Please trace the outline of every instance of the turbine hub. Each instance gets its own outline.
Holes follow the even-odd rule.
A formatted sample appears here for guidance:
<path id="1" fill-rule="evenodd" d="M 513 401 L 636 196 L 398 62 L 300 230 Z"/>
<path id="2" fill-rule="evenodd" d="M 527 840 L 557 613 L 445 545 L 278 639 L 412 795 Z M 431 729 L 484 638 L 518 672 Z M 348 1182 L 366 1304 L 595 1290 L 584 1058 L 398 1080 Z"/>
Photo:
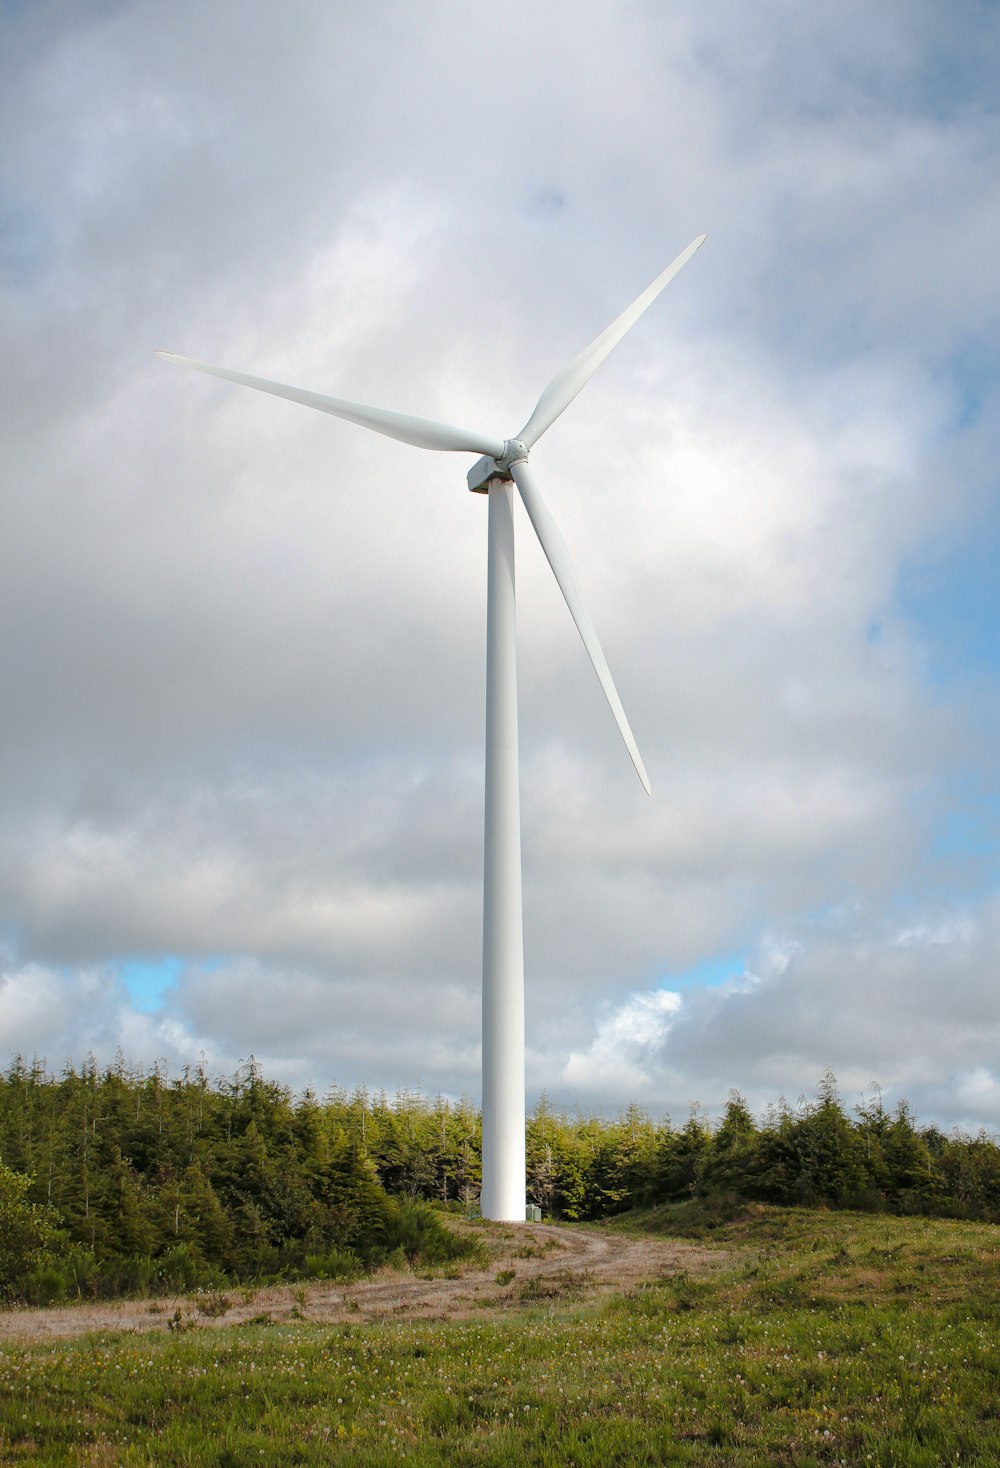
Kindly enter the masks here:
<path id="1" fill-rule="evenodd" d="M 504 449 L 502 457 L 497 462 L 497 466 L 506 477 L 511 465 L 517 462 L 527 461 L 529 456 L 527 446 L 519 439 L 509 439 L 504 441 Z"/>
<path id="2" fill-rule="evenodd" d="M 520 439 L 509 439 L 504 441 L 503 454 L 497 459 L 487 456 L 480 458 L 469 472 L 467 477 L 470 492 L 487 493 L 490 481 L 494 479 L 511 480 L 510 467 L 515 463 L 527 461 L 529 456 L 527 447 Z"/>

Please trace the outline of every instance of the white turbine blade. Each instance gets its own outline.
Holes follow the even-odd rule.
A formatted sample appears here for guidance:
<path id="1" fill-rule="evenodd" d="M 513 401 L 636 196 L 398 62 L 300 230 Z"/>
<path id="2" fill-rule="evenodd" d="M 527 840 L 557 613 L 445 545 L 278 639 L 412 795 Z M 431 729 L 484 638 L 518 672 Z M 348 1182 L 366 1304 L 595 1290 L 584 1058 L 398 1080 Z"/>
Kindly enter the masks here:
<path id="1" fill-rule="evenodd" d="M 482 433 L 378 408 L 341 400 L 311 391 L 215 366 L 165 351 L 157 351 L 156 355 L 164 359 L 237 384 L 260 390 L 327 413 L 411 445 L 427 449 L 476 453 L 498 458 L 503 455 L 504 441 Z"/>
<path id="2" fill-rule="evenodd" d="M 634 302 L 573 360 L 556 374 L 544 390 L 528 422 L 516 437 L 529 448 L 533 445 L 571 403 L 604 360 L 675 275 L 681 270 L 708 236 L 702 234 L 695 239 L 652 283 Z"/>
<path id="3" fill-rule="evenodd" d="M 538 490 L 526 461 L 511 464 L 510 472 L 517 486 L 534 529 L 581 637 L 636 770 L 647 794 L 651 793 L 650 783 L 591 619 L 584 604 L 575 569 L 564 539 Z"/>

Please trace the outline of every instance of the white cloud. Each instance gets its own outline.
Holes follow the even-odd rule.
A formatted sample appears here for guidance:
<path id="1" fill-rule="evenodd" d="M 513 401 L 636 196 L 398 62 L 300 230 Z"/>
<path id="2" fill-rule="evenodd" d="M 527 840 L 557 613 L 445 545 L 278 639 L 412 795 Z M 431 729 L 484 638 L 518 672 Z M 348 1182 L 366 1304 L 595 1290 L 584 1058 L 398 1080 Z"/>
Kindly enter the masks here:
<path id="1" fill-rule="evenodd" d="M 1000 1082 L 994 1070 L 984 1066 L 979 1066 L 959 1076 L 956 1090 L 958 1099 L 967 1109 L 970 1116 L 988 1116 L 992 1119 L 1000 1117 Z"/>
<path id="2" fill-rule="evenodd" d="M 646 1089 L 650 1079 L 646 1064 L 662 1047 L 682 1004 L 681 994 L 667 990 L 657 990 L 647 993 L 633 994 L 622 1007 L 598 1019 L 595 1036 L 585 1052 L 571 1052 L 565 1064 L 560 1079 L 563 1089 L 614 1099 L 635 1095 L 637 1088 Z"/>

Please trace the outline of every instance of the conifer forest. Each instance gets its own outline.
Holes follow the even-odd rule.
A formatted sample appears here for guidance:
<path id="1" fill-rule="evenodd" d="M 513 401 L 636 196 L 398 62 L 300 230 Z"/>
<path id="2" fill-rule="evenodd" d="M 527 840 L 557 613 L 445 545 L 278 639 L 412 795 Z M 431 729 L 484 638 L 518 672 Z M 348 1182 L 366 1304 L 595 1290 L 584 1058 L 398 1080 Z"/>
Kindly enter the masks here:
<path id="1" fill-rule="evenodd" d="M 475 1212 L 481 1169 L 481 1117 L 473 1103 L 404 1092 L 389 1096 L 364 1090 L 297 1094 L 266 1078 L 252 1057 L 229 1078 L 210 1078 L 200 1066 L 170 1077 L 162 1067 L 99 1066 L 93 1059 L 53 1076 L 41 1062 L 16 1057 L 0 1079 L 0 1301 L 38 1303 L 98 1296 L 215 1288 L 238 1281 L 353 1277 L 388 1261 L 443 1263 L 471 1247 L 441 1223 L 441 1209 Z M 670 1201 L 721 1198 L 1000 1222 L 1000 1146 L 986 1134 L 971 1136 L 918 1125 L 904 1102 L 888 1112 L 877 1094 L 848 1113 L 829 1074 L 812 1098 L 777 1103 L 758 1119 L 735 1092 L 718 1119 L 694 1109 L 679 1125 L 630 1105 L 614 1119 L 557 1110 L 543 1096 L 530 1115 L 527 1134 L 528 1196 L 549 1217 L 578 1222 Z"/>

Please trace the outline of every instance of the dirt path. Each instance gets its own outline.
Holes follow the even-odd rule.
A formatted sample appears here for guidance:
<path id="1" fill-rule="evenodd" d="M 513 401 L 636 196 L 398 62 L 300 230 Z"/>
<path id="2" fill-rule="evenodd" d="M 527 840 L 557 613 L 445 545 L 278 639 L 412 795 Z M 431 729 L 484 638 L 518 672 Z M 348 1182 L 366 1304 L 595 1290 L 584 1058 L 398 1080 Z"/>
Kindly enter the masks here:
<path id="1" fill-rule="evenodd" d="M 483 1230 L 495 1255 L 488 1267 L 464 1266 L 455 1278 L 386 1271 L 349 1285 L 323 1282 L 265 1287 L 251 1292 L 235 1287 L 222 1296 L 181 1296 L 0 1312 L 0 1341 L 56 1339 L 96 1331 L 164 1331 L 179 1310 L 181 1321 L 206 1328 L 268 1318 L 276 1322 L 302 1318 L 315 1323 L 400 1319 L 459 1319 L 502 1309 L 515 1309 L 546 1302 L 577 1301 L 612 1291 L 626 1291 L 641 1283 L 684 1271 L 703 1273 L 721 1265 L 723 1253 L 680 1242 L 648 1238 L 635 1239 L 588 1229 L 530 1224 L 519 1226 L 494 1225 Z"/>

